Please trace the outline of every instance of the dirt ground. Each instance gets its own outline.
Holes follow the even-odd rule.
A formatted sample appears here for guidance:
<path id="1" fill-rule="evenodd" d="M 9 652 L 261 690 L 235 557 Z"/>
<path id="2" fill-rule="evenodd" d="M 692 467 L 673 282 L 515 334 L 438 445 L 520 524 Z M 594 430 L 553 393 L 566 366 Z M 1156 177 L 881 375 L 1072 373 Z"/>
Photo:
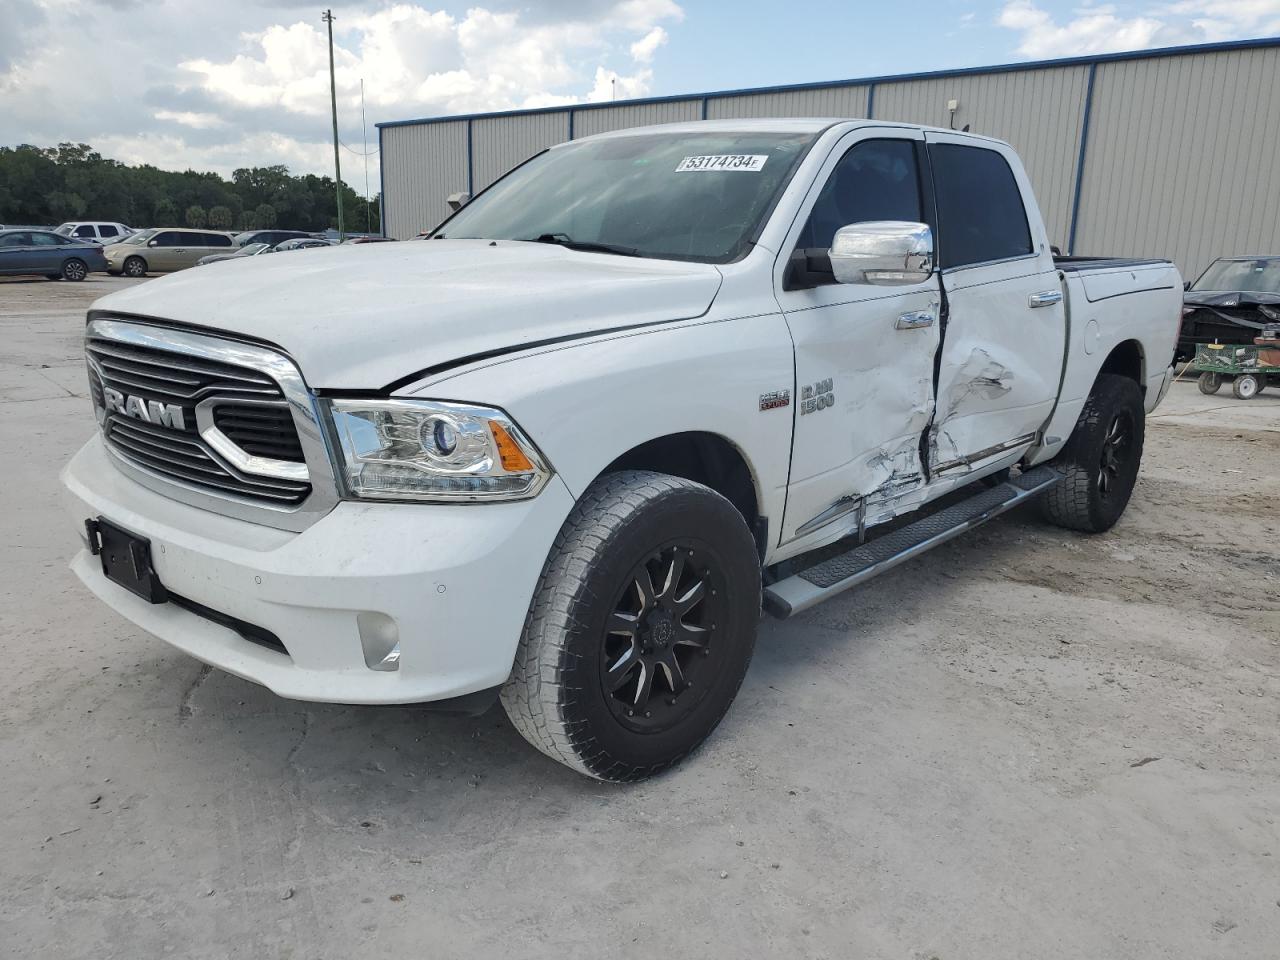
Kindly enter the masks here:
<path id="1" fill-rule="evenodd" d="M 637 786 L 588 782 L 527 747 L 497 709 L 473 720 L 418 709 L 303 705 L 205 667 L 137 630 L 91 598 L 66 568 L 82 518 L 64 513 L 56 474 L 93 427 L 78 339 L 90 300 L 131 281 L 95 277 L 82 284 L 0 281 L 0 440 L 6 461 L 0 555 L 0 955 L 31 958 L 680 957 L 898 958 L 902 960 L 1277 958 L 1280 941 L 1280 389 L 1245 403 L 1180 382 L 1149 423 L 1145 466 L 1130 511 L 1111 533 L 1090 539 L 1044 526 L 1024 509 L 789 622 L 764 621 L 754 663 L 736 704 L 711 742 L 675 772 Z"/>

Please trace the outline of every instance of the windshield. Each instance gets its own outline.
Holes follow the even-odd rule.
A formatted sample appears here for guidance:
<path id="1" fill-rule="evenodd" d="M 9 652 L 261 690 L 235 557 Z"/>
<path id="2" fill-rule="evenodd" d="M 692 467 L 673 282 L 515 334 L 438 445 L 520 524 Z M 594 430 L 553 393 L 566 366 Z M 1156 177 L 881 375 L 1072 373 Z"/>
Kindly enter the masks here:
<path id="1" fill-rule="evenodd" d="M 243 252 L 247 255 L 254 255 L 267 250 L 271 247 L 269 244 L 261 242 L 248 244 L 242 248 Z"/>
<path id="2" fill-rule="evenodd" d="M 151 230 L 144 230 L 131 235 L 120 241 L 120 243 L 137 245 L 145 242 L 153 236 L 157 231 L 153 229 Z"/>
<path id="3" fill-rule="evenodd" d="M 65 237 L 71 235 L 75 225 L 70 223 L 65 223 L 56 228 L 54 232 Z"/>
<path id="4" fill-rule="evenodd" d="M 436 237 L 454 239 L 538 240 L 654 258 L 724 263 L 741 257 L 816 134 L 713 132 L 695 135 L 688 132 L 615 137 L 569 145 L 547 151 L 510 173 L 441 225 Z"/>
<path id="5" fill-rule="evenodd" d="M 1280 258 L 1260 258 L 1240 260 L 1219 260 L 1212 263 L 1190 289 L 1199 291 L 1224 291 L 1280 293 Z"/>

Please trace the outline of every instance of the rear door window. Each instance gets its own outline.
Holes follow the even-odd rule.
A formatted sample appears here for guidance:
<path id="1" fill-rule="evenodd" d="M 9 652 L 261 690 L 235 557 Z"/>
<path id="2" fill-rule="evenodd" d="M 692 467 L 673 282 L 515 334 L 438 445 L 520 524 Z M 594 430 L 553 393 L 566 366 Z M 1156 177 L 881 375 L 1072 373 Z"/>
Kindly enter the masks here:
<path id="1" fill-rule="evenodd" d="M 219 234 L 211 234 L 205 237 L 205 245 L 212 247 L 229 247 L 233 245 L 232 238 L 228 236 Z"/>
<path id="2" fill-rule="evenodd" d="M 104 225 L 99 228 L 100 235 L 105 238 L 118 236 L 119 232 L 115 226 L 109 225 Z"/>
<path id="3" fill-rule="evenodd" d="M 45 233 L 30 233 L 31 240 L 31 244 L 35 246 L 57 246 L 61 243 L 60 239 L 51 234 Z"/>
<path id="4" fill-rule="evenodd" d="M 932 143 L 928 148 L 932 165 L 938 215 L 939 266 L 943 268 L 965 266 L 1026 255 L 1032 252 L 1032 242 L 1022 197 L 1010 166 L 1000 153 L 986 148 L 948 143 Z"/>

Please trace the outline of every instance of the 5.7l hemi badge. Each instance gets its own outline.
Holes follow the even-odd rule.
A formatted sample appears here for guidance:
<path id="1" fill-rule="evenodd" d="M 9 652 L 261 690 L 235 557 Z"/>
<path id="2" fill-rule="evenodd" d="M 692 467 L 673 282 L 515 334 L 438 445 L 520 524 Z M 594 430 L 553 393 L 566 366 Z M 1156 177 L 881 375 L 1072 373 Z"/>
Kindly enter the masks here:
<path id="1" fill-rule="evenodd" d="M 791 401 L 791 393 L 790 389 L 783 389 L 761 394 L 759 400 L 759 407 L 760 411 L 765 411 L 779 408 L 789 406 Z"/>

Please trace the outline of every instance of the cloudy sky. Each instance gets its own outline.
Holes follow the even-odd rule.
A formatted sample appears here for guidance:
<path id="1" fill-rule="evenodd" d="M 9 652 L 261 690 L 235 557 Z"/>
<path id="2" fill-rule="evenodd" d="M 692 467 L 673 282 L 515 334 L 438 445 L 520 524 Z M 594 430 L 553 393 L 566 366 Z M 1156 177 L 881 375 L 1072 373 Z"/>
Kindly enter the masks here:
<path id="1" fill-rule="evenodd" d="M 373 123 L 385 120 L 915 71 L 1280 34 L 1280 0 L 1183 0 L 1098 4 L 1032 0 L 796 3 L 788 0 L 477 0 L 471 5 L 435 0 L 371 0 L 336 5 L 335 56 L 345 180 L 363 190 L 360 82 L 364 81 L 371 151 L 377 146 Z M 319 1 L 281 0 L 0 0 L 0 145 L 82 141 L 121 161 L 229 172 L 237 166 L 284 163 L 297 173 L 331 170 L 327 51 Z M 370 165 L 376 191 L 376 153 Z"/>

